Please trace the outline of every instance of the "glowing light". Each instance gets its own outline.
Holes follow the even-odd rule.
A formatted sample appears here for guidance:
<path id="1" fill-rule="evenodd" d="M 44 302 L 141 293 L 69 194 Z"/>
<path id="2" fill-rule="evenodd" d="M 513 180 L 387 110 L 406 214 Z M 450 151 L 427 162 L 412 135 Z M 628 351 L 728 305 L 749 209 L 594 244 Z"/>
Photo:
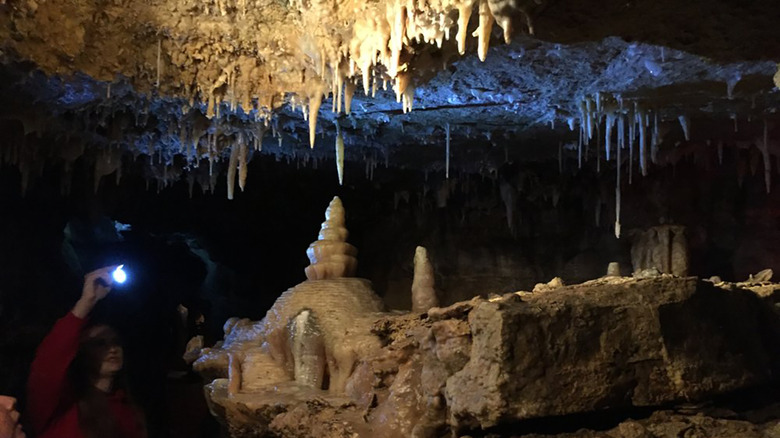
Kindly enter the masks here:
<path id="1" fill-rule="evenodd" d="M 112 277 L 114 282 L 121 284 L 125 283 L 127 279 L 127 275 L 125 271 L 123 269 L 123 265 L 119 265 L 112 273 Z"/>

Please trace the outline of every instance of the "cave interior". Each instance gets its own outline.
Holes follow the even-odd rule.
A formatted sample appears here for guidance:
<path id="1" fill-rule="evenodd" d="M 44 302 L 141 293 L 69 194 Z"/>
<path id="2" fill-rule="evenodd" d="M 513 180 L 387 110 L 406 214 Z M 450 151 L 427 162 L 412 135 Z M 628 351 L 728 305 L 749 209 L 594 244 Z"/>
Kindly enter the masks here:
<path id="1" fill-rule="evenodd" d="M 131 372 L 153 436 L 231 436 L 306 436 L 307 432 L 259 427 L 251 433 L 207 410 L 202 388 L 212 376 L 194 374 L 182 359 L 187 341 L 197 330 L 207 347 L 228 340 L 225 322 L 232 317 L 260 321 L 285 290 L 306 280 L 307 250 L 334 195 L 343 201 L 349 243 L 358 249 L 355 277 L 368 279 L 390 315 L 426 314 L 415 300 L 417 246 L 426 248 L 437 309 L 479 298 L 468 320 L 479 321 L 479 310 L 507 294 L 536 293 L 605 277 L 689 277 L 724 284 L 772 280 L 766 269 L 780 270 L 780 32 L 780 3 L 775 0 L 369 0 L 0 0 L 0 391 L 24 400 L 26 375 L 36 347 L 49 328 L 78 298 L 84 273 L 105 265 L 124 263 L 131 280 L 111 293 L 93 318 L 114 324 L 125 338 Z M 632 434 L 627 418 L 646 418 L 681 400 L 677 396 L 643 404 L 608 401 L 580 410 L 506 414 L 496 421 L 453 415 L 457 400 L 447 394 L 447 421 L 409 430 L 385 425 L 360 436 L 578 436 L 645 437 L 668 436 L 642 422 L 646 435 Z M 732 394 L 731 399 L 775 407 L 780 401 L 755 389 L 747 383 L 689 398 L 693 402 Z M 780 431 L 780 408 L 748 422 L 769 436 Z M 424 419 L 428 414 L 398 412 L 398 417 Z M 381 396 L 370 408 L 391 410 Z M 775 378 L 759 382 L 774 389 Z M 333 428 L 320 436 L 341 436 Z"/>

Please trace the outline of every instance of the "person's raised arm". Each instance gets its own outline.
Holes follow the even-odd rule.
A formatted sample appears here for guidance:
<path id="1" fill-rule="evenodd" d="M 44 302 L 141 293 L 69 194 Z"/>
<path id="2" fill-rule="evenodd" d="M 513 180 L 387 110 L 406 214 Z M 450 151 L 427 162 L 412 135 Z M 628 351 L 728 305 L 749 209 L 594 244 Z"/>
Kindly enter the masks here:
<path id="1" fill-rule="evenodd" d="M 81 296 L 71 311 L 57 322 L 38 348 L 30 372 L 28 383 L 28 398 L 27 402 L 28 414 L 36 433 L 41 433 L 48 426 L 67 393 L 67 371 L 78 351 L 80 334 L 87 317 L 97 303 L 109 293 L 112 285 L 111 271 L 117 267 L 109 266 L 88 273 L 85 277 Z"/>

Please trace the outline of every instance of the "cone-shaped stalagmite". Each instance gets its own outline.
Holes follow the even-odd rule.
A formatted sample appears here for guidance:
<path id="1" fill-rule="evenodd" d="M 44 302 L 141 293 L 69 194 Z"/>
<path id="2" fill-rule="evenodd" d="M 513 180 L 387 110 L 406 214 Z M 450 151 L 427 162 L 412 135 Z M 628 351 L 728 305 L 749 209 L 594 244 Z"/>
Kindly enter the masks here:
<path id="1" fill-rule="evenodd" d="M 439 305 L 434 286 L 435 281 L 433 268 L 428 259 L 426 248 L 419 246 L 416 249 L 414 259 L 414 275 L 412 287 L 412 311 L 417 312 L 426 312 L 431 308 Z"/>
<path id="2" fill-rule="evenodd" d="M 357 249 L 353 246 L 346 242 L 348 232 L 344 225 L 345 217 L 343 205 L 338 197 L 334 197 L 326 211 L 326 220 L 322 224 L 318 239 L 309 246 L 307 253 L 311 263 L 305 270 L 306 275 L 309 280 L 316 280 L 349 277 L 354 276 L 357 266 Z"/>

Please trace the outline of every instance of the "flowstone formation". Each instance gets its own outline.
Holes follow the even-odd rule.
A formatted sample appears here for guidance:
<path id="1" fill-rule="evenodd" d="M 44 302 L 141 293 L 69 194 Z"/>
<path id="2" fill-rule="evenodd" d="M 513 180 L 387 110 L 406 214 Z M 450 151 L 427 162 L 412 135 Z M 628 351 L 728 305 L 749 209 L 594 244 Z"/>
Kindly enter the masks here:
<path id="1" fill-rule="evenodd" d="M 684 276 L 688 275 L 689 265 L 689 256 L 688 243 L 685 234 L 685 226 L 665 225 L 650 228 L 636 233 L 631 249 L 632 264 L 635 272 L 651 269 L 655 269 L 662 273 Z"/>
<path id="2" fill-rule="evenodd" d="M 212 409 L 225 415 L 232 430 L 232 409 L 238 406 L 251 406 L 269 400 L 267 393 L 277 391 L 282 399 L 323 391 L 336 397 L 355 394 L 365 389 L 352 379 L 359 359 L 373 355 L 381 347 L 379 339 L 369 330 L 384 305 L 373 291 L 369 281 L 349 276 L 354 274 L 356 249 L 345 242 L 348 233 L 344 225 L 344 209 L 337 196 L 329 205 L 318 241 L 311 245 L 308 252 L 313 264 L 307 268 L 308 280 L 288 290 L 280 296 L 261 322 L 231 319 L 225 325 L 225 340 L 215 348 L 202 349 L 194 365 L 195 370 L 211 378 L 219 378 L 209 386 Z"/>
<path id="3" fill-rule="evenodd" d="M 284 292 L 261 322 L 234 319 L 226 322 L 224 343 L 201 351 L 194 368 L 211 381 L 205 388 L 211 409 L 233 437 L 369 437 L 373 438 L 463 436 L 476 432 L 501 438 L 522 429 L 532 433 L 539 421 L 551 421 L 563 436 L 601 436 L 582 429 L 579 435 L 563 434 L 597 422 L 599 413 L 626 419 L 609 432 L 611 438 L 662 437 L 667 430 L 678 430 L 681 416 L 698 414 L 707 401 L 737 391 L 774 384 L 780 367 L 780 349 L 775 341 L 780 334 L 780 313 L 776 309 L 780 287 L 769 282 L 770 275 L 761 273 L 745 283 L 734 284 L 656 273 L 622 278 L 616 268 L 606 277 L 570 287 L 555 279 L 544 288 L 460 302 L 445 308 L 431 307 L 432 271 L 423 251 L 418 250 L 415 257 L 421 279 L 412 290 L 418 298 L 413 312 L 386 313 L 367 280 L 330 275 L 322 279 L 310 279 Z M 767 409 L 751 423 L 730 417 L 700 423 L 703 430 L 722 431 L 742 430 L 750 437 L 780 428 L 780 409 Z M 330 205 L 325 229 L 342 231 L 342 209 L 336 199 Z M 633 411 L 647 412 L 664 407 L 646 420 L 632 421 Z M 676 404 L 682 407 L 671 413 L 667 409 Z"/>

